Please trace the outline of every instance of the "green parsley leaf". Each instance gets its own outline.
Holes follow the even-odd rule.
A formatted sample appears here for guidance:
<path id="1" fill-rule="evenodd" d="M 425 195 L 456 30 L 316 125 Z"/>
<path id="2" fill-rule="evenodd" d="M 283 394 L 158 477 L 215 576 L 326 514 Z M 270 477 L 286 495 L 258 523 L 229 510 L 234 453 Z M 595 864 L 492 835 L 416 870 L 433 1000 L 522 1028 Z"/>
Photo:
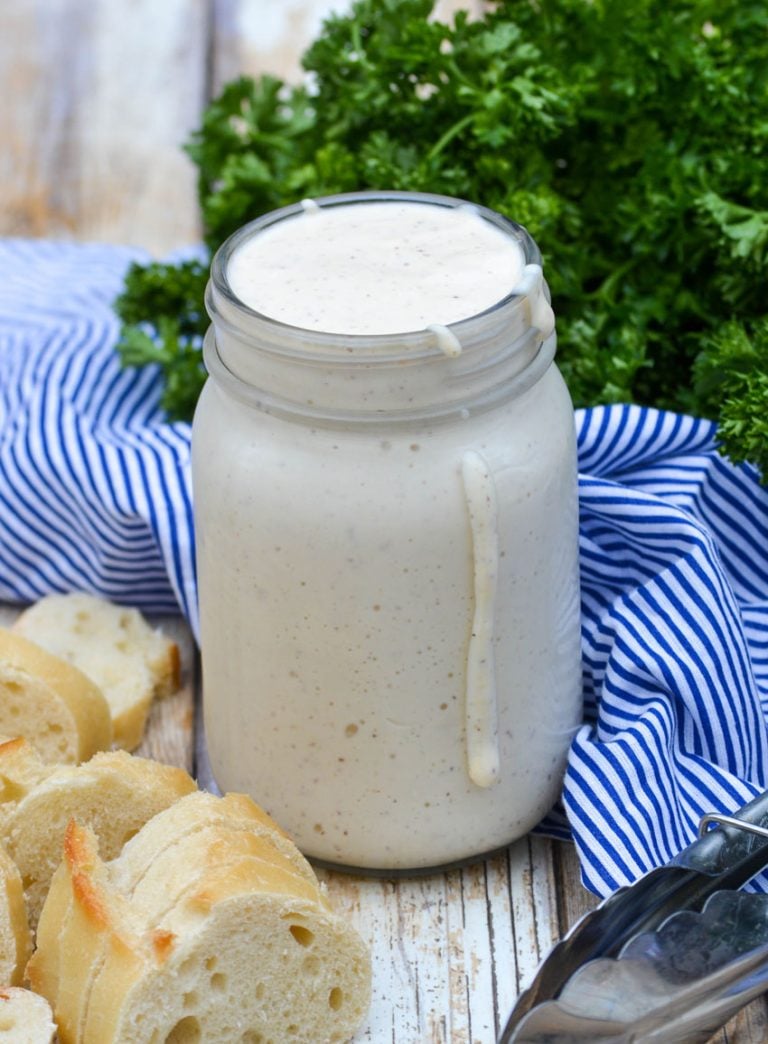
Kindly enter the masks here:
<path id="1" fill-rule="evenodd" d="M 542 249 L 558 321 L 559 361 L 577 405 L 628 400 L 720 418 L 730 454 L 761 461 L 768 400 L 762 398 L 768 365 L 761 332 L 768 307 L 768 7 L 751 0 L 504 0 L 475 21 L 460 12 L 449 26 L 431 19 L 432 0 L 357 0 L 348 14 L 330 16 L 303 59 L 311 86 L 289 86 L 272 77 L 235 80 L 212 102 L 186 149 L 197 166 L 206 242 L 211 251 L 236 228 L 270 210 L 305 197 L 359 189 L 399 189 L 453 194 L 489 206 L 526 225 Z M 165 402 L 177 416 L 192 408 L 190 359 L 205 326 L 202 273 L 155 265 L 132 271 L 117 307 L 122 319 L 159 345 L 168 382 Z M 734 362 L 734 322 L 754 346 L 747 375 Z M 124 336 L 128 358 L 150 357 L 145 340 Z M 724 394 L 712 397 L 706 390 L 713 372 L 724 374 Z M 177 400 L 175 364 L 187 375 Z"/>

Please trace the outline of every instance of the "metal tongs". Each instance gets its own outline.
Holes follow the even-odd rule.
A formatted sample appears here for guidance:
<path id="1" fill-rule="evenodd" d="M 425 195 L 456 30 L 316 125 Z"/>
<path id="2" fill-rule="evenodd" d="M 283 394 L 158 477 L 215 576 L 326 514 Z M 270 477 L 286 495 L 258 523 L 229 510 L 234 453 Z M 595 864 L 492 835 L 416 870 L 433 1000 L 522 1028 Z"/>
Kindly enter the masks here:
<path id="1" fill-rule="evenodd" d="M 768 895 L 738 892 L 739 888 L 768 865 L 768 790 L 731 816 L 711 814 L 700 820 L 699 839 L 663 867 L 653 870 L 632 885 L 621 889 L 580 920 L 546 957 L 530 986 L 520 997 L 497 1044 L 567 1044 L 588 1041 L 606 1044 L 669 1044 L 707 1041 L 736 1011 L 768 988 Z"/>

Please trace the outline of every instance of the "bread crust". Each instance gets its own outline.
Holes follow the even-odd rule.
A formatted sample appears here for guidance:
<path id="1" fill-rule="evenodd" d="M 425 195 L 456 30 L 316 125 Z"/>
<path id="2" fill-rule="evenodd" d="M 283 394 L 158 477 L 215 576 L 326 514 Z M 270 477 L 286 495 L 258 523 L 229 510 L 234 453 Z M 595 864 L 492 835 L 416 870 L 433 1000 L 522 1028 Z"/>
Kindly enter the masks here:
<path id="1" fill-rule="evenodd" d="M 35 642 L 76 666 L 102 690 L 110 709 L 116 747 L 131 751 L 139 745 L 142 739 L 152 699 L 176 692 L 180 684 L 180 653 L 176 643 L 151 626 L 137 609 L 118 605 L 93 594 L 78 592 L 46 596 L 24 611 L 13 624 L 13 631 Z"/>
<path id="2" fill-rule="evenodd" d="M 25 891 L 29 919 L 32 927 L 36 926 L 53 873 L 59 861 L 69 819 L 74 818 L 98 830 L 103 857 L 111 858 L 119 854 L 127 837 L 139 830 L 148 820 L 183 796 L 195 790 L 195 783 L 183 769 L 130 755 L 122 751 L 100 752 L 82 766 L 59 766 L 20 800 L 5 825 L 4 839 L 9 853 L 16 863 L 26 884 Z"/>
<path id="3" fill-rule="evenodd" d="M 27 966 L 27 974 L 32 987 L 54 1003 L 60 1043 L 76 1042 L 84 1018 L 88 995 L 88 979 L 93 961 L 98 954 L 105 934 L 112 928 L 108 902 L 103 895 L 97 875 L 98 859 L 98 846 L 93 832 L 70 821 L 64 840 L 62 862 L 53 877 L 38 930 L 37 950 Z"/>
<path id="4" fill-rule="evenodd" d="M 77 668 L 16 633 L 0 627 L 0 734 L 18 736 L 18 721 L 22 716 L 27 728 L 23 734 L 35 746 L 43 760 L 67 763 L 81 763 L 98 751 L 109 749 L 112 743 L 112 726 L 109 708 L 101 689 Z M 51 742 L 50 731 L 53 726 L 60 729 L 58 744 Z M 23 711 L 18 704 L 23 700 Z"/>
<path id="5" fill-rule="evenodd" d="M 0 880 L 2 884 L 0 895 L 0 981 L 14 987 L 22 985 L 25 967 L 32 950 L 31 934 L 29 928 L 21 876 L 16 865 L 0 844 Z"/>
<path id="6" fill-rule="evenodd" d="M 247 858 L 262 869 L 264 890 L 280 891 L 309 898 L 321 905 L 326 905 L 316 880 L 298 875 L 291 864 L 265 839 L 245 831 L 232 831 L 218 823 L 186 836 L 153 859 L 142 874 L 131 883 L 124 876 L 121 881 L 122 893 L 140 910 L 142 915 L 156 923 L 164 923 L 163 918 L 182 898 L 224 868 Z"/>
<path id="7" fill-rule="evenodd" d="M 175 1027 L 195 1028 L 210 1044 L 229 1044 L 247 1031 L 278 1041 L 290 1038 L 298 1044 L 348 1040 L 364 1016 L 370 997 L 370 956 L 356 932 L 331 910 L 316 877 L 274 843 L 290 844 L 263 813 L 240 795 L 231 800 L 189 795 L 150 820 L 111 863 L 102 861 L 93 832 L 73 822 L 67 830 L 62 867 L 55 873 L 40 923 L 39 949 L 30 964 L 30 977 L 52 1002 L 60 1020 L 61 1044 L 140 1044 L 150 1039 L 165 1040 Z M 66 909 L 64 926 L 57 932 L 50 904 L 57 914 Z M 82 961 L 73 961 L 64 954 L 82 954 Z"/>
<path id="8" fill-rule="evenodd" d="M 312 882 L 316 881 L 314 871 L 287 835 L 264 810 L 247 795 L 229 792 L 222 798 L 200 790 L 183 797 L 146 825 L 137 836 L 128 842 L 115 869 L 119 886 L 127 891 L 134 887 L 148 864 L 159 858 L 176 843 L 201 830 L 218 825 L 226 829 L 246 831 L 269 842 L 291 865 L 298 875 Z"/>

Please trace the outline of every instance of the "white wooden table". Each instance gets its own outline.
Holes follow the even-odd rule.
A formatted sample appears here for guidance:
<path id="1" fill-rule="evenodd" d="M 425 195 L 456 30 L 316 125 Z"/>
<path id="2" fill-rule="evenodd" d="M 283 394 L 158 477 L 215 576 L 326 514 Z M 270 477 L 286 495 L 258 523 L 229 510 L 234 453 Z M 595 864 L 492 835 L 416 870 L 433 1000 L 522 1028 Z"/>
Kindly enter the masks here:
<path id="1" fill-rule="evenodd" d="M 0 7 L 0 234 L 91 239 L 142 246 L 158 256 L 199 239 L 193 169 L 178 148 L 198 122 L 203 106 L 222 83 L 242 72 L 271 71 L 295 76 L 297 57 L 326 9 L 344 7 L 343 0 L 75 0 L 9 0 Z M 336 907 L 347 914 L 373 947 L 374 991 L 369 1021 L 356 1040 L 383 1044 L 493 1044 L 517 996 L 550 946 L 596 901 L 580 885 L 576 858 L 570 845 L 529 837 L 512 846 L 507 853 L 463 870 L 421 878 L 386 881 L 320 871 Z M 177 696 L 156 704 L 141 753 L 205 775 L 197 657 L 189 631 L 179 618 L 161 621 L 181 644 L 185 683 Z M 768 1041 L 768 1009 L 759 999 L 713 1039 L 720 1044 Z M 10 622 L 18 610 L 0 606 L 0 624 Z M 461 4 L 442 0 L 442 12 Z M 479 9 L 481 0 L 467 0 L 466 5 Z"/>

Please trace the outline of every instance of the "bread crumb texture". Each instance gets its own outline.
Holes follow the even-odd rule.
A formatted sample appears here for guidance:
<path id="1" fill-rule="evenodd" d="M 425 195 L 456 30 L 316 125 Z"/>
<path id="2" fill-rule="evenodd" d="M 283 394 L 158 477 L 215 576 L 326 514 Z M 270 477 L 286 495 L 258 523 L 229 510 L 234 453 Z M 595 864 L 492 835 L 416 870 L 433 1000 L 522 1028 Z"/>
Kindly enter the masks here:
<path id="1" fill-rule="evenodd" d="M 141 743 L 152 699 L 156 696 L 166 696 L 176 691 L 180 684 L 180 660 L 178 646 L 158 629 L 153 629 L 137 609 L 119 606 L 89 593 L 48 595 L 22 613 L 13 625 L 13 631 L 79 669 L 102 691 L 110 710 L 115 746 L 132 751 Z"/>
<path id="2" fill-rule="evenodd" d="M 29 920 L 32 927 L 36 925 L 54 871 L 60 861 L 67 824 L 74 818 L 97 831 L 102 856 L 108 859 L 119 854 L 123 846 L 149 819 L 195 788 L 194 782 L 184 770 L 119 751 L 97 753 L 90 761 L 78 766 L 41 766 L 42 778 L 27 790 L 19 779 L 10 779 L 10 796 L 5 806 L 0 802 L 0 839 L 18 868 L 22 878 Z M 0 782 L 4 774 L 3 755 L 4 745 L 0 745 Z M 22 747 L 30 762 L 36 756 L 30 746 Z M 11 745 L 9 753 L 19 756 Z"/>
<path id="3" fill-rule="evenodd" d="M 330 909 L 313 871 L 280 829 L 249 799 L 237 794 L 219 798 L 197 792 L 180 799 L 147 822 L 112 861 L 104 858 L 97 833 L 73 819 L 66 829 L 63 862 L 54 875 L 40 921 L 36 951 L 28 967 L 29 980 L 54 1008 L 61 1044 L 341 1044 L 350 1039 L 365 1017 L 370 1002 L 371 968 L 369 951 L 356 931 Z"/>
<path id="4" fill-rule="evenodd" d="M 96 751 L 108 749 L 112 746 L 113 730 L 110 709 L 101 689 L 85 674 L 75 666 L 20 634 L 0 628 L 0 733 L 10 737 L 24 736 L 32 744 L 44 762 L 76 764 L 91 757 Z"/>
<path id="5" fill-rule="evenodd" d="M 26 989 L 15 987 L 0 988 L 0 1044 L 50 1044 L 56 1031 L 50 1006 L 44 998 Z"/>

